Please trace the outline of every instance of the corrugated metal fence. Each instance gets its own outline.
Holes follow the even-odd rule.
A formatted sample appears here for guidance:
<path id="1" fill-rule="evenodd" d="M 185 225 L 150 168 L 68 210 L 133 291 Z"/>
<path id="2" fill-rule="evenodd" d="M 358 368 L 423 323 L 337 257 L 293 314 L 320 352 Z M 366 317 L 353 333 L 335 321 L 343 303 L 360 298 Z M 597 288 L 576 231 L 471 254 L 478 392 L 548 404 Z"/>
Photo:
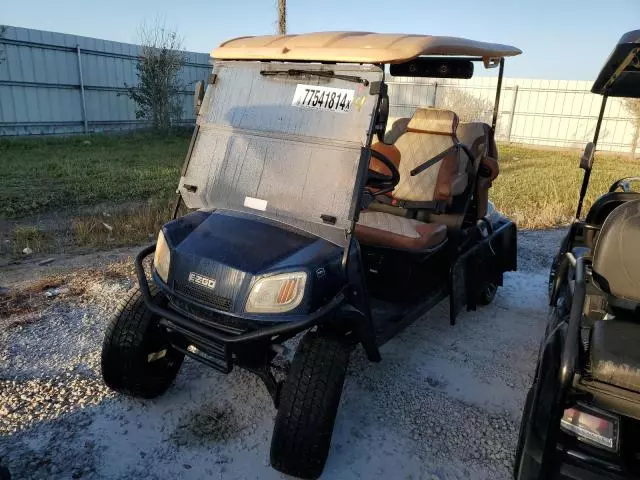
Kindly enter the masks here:
<path id="1" fill-rule="evenodd" d="M 125 95 L 125 85 L 137 85 L 136 69 L 140 48 L 136 45 L 22 28 L 8 27 L 0 43 L 0 48 L 3 52 L 4 60 L 0 65 L 0 136 L 43 134 L 60 134 L 126 130 L 147 126 L 145 121 L 136 119 L 134 102 Z M 191 88 L 194 81 L 206 79 L 211 69 L 208 54 L 186 52 L 186 63 L 180 74 L 181 80 Z M 182 92 L 184 98 L 182 123 L 194 124 L 193 103 L 193 90 L 189 88 Z"/>
<path id="2" fill-rule="evenodd" d="M 497 140 L 502 141 L 560 147 L 583 148 L 585 143 L 592 140 L 601 104 L 602 97 L 590 93 L 591 81 L 571 81 L 504 78 L 497 127 Z M 490 123 L 493 109 L 497 77 L 478 77 L 468 80 L 392 77 L 389 88 L 391 117 L 409 117 L 418 105 L 448 108 L 457 112 L 463 121 L 482 121 Z M 598 145 L 598 149 L 629 153 L 635 149 L 638 153 L 638 124 L 634 122 L 622 99 L 610 98 L 607 103 Z"/>

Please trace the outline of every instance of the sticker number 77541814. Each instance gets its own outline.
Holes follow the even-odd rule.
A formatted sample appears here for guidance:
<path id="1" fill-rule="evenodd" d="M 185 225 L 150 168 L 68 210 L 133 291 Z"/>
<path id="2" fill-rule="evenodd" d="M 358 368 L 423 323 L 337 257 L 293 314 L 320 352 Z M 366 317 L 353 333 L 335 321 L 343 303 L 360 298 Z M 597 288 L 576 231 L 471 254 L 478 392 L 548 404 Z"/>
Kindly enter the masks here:
<path id="1" fill-rule="evenodd" d="M 349 111 L 354 97 L 354 90 L 310 85 L 298 84 L 296 88 L 292 102 L 293 106 L 345 113 Z"/>

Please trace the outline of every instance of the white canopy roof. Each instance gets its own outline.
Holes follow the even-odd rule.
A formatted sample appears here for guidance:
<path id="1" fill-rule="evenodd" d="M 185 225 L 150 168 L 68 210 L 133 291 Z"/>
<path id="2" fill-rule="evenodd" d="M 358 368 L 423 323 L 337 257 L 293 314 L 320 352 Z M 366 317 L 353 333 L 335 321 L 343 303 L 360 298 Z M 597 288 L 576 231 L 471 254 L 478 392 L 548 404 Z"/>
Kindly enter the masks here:
<path id="1" fill-rule="evenodd" d="M 482 42 L 455 37 L 401 34 L 383 34 L 367 32 L 319 32 L 296 35 L 278 35 L 241 37 L 224 42 L 210 54 L 216 59 L 239 60 L 286 60 L 361 63 L 402 63 L 423 55 L 472 56 L 487 58 L 498 58 L 518 55 L 522 53 L 518 48 L 506 45 Z"/>

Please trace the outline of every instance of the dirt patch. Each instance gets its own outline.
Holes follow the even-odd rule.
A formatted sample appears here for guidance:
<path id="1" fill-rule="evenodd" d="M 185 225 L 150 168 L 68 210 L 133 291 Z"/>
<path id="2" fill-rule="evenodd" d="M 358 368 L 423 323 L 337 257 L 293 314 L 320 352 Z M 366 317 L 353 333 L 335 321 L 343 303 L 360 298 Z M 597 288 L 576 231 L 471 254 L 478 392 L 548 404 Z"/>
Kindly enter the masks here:
<path id="1" fill-rule="evenodd" d="M 67 273 L 49 275 L 34 281 L 14 286 L 7 289 L 0 299 L 0 326 L 5 328 L 34 321 L 37 317 L 34 313 L 51 307 L 57 304 L 66 302 L 70 299 L 85 301 L 92 300 L 96 293 L 91 291 L 91 286 L 106 281 L 128 281 L 132 284 L 135 277 L 135 268 L 131 261 L 120 261 L 101 268 L 86 268 Z"/>
<path id="2" fill-rule="evenodd" d="M 242 429 L 239 425 L 235 411 L 230 402 L 223 402 L 221 403 L 206 403 L 187 416 L 183 422 L 178 425 L 170 437 L 173 442 L 178 446 L 201 446 L 204 444 L 212 444 L 225 443 L 239 435 Z"/>

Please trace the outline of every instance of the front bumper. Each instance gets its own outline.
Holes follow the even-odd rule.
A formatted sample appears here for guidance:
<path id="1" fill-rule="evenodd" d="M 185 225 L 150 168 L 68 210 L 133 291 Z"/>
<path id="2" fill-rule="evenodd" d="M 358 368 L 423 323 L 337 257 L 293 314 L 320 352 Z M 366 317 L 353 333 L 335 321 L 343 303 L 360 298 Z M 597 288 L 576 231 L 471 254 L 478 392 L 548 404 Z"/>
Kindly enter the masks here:
<path id="1" fill-rule="evenodd" d="M 184 353 L 208 364 L 225 373 L 230 373 L 232 366 L 232 349 L 258 342 L 270 343 L 276 340 L 289 338 L 302 331 L 319 324 L 332 317 L 332 313 L 345 302 L 345 296 L 341 291 L 326 304 L 310 314 L 304 315 L 289 315 L 269 316 L 269 324 L 265 326 L 250 316 L 244 316 L 228 312 L 217 312 L 218 317 L 227 317 L 230 324 L 239 321 L 257 326 L 248 330 L 230 333 L 222 328 L 217 328 L 199 321 L 195 317 L 182 314 L 153 302 L 143 261 L 155 251 L 157 245 L 153 244 L 140 251 L 135 260 L 136 274 L 145 304 L 151 312 L 161 317 L 160 323 L 171 331 L 181 335 L 205 352 L 207 356 L 199 356 L 188 350 L 184 350 Z M 171 295 L 166 285 L 160 283 L 159 287 Z M 208 361 L 206 357 L 213 357 L 223 363 Z M 192 302 L 199 307 L 207 310 L 207 306 Z"/>

